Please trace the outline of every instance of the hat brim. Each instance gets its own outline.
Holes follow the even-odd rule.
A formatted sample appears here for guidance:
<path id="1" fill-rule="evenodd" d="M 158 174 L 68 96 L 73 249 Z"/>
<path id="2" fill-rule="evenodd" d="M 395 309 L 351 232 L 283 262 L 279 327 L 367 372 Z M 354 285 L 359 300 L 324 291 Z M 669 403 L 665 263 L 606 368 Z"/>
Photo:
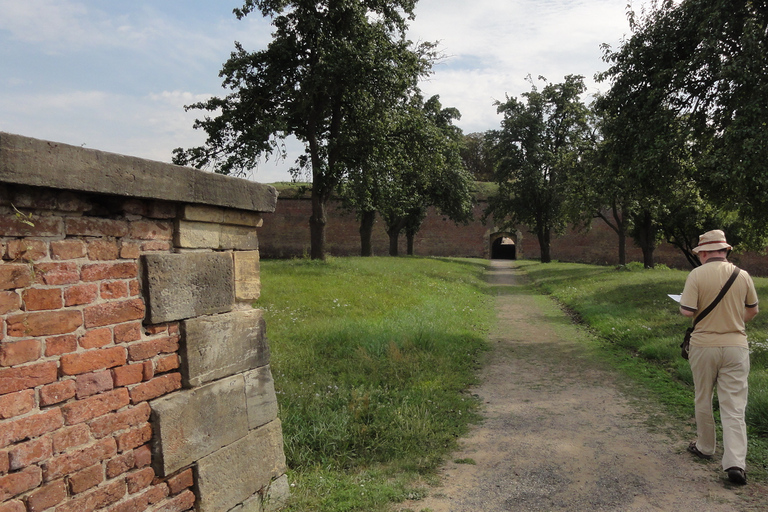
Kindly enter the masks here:
<path id="1" fill-rule="evenodd" d="M 707 252 L 718 251 L 726 249 L 730 250 L 732 247 L 728 243 L 722 242 L 720 243 L 713 243 L 705 245 L 701 245 L 696 247 L 691 251 L 696 254 L 700 252 Z"/>

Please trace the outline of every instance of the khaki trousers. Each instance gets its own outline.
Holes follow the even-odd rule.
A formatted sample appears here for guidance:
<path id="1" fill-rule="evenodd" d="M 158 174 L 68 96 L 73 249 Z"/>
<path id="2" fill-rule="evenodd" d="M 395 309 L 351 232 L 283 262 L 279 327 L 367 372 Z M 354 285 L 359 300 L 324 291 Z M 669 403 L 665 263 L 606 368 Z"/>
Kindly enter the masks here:
<path id="1" fill-rule="evenodd" d="M 740 347 L 710 347 L 706 348 L 691 346 L 689 360 L 693 375 L 695 388 L 695 413 L 697 428 L 697 448 L 704 454 L 711 455 L 715 453 L 716 445 L 716 430 L 712 404 L 715 386 L 717 390 L 723 433 L 724 452 L 721 466 L 726 470 L 732 467 L 746 468 L 747 440 L 745 417 L 748 393 L 748 377 L 750 368 L 749 349 Z"/>

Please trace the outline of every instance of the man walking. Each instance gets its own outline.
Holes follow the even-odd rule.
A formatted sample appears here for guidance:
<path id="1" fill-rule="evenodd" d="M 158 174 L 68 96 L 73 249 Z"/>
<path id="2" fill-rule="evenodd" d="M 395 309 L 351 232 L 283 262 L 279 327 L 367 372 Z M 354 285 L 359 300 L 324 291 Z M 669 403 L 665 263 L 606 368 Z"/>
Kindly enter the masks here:
<path id="1" fill-rule="evenodd" d="M 691 336 L 689 358 L 695 386 L 695 413 L 697 428 L 697 439 L 689 444 L 688 451 L 701 458 L 712 459 L 716 446 L 716 433 L 712 402 L 716 385 L 721 415 L 724 451 L 722 465 L 730 481 L 737 484 L 746 484 L 746 465 L 747 443 L 745 416 L 748 391 L 747 381 L 750 368 L 749 351 L 744 324 L 758 314 L 758 300 L 753 281 L 746 271 L 740 270 L 728 291 L 714 309 L 697 323 Z M 723 230 L 712 230 L 700 236 L 698 246 L 693 249 L 703 264 L 691 272 L 687 278 L 680 302 L 680 313 L 688 317 L 696 317 L 713 302 L 736 267 L 725 259 L 731 247 L 727 242 Z"/>

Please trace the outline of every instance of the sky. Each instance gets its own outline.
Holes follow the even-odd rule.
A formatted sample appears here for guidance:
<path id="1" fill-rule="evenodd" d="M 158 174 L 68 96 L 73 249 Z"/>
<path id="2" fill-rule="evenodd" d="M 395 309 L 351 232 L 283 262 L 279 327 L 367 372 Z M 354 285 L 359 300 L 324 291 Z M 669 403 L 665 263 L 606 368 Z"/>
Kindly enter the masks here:
<path id="1" fill-rule="evenodd" d="M 239 21 L 231 12 L 244 2 L 237 0 L 0 0 L 0 131 L 170 163 L 173 148 L 200 146 L 205 135 L 192 126 L 200 111 L 185 112 L 184 105 L 226 94 L 218 74 L 238 40 L 249 52 L 265 48 L 271 39 L 272 26 L 257 12 Z M 426 97 L 438 94 L 444 107 L 457 107 L 462 117 L 455 124 L 466 134 L 500 128 L 501 118 L 493 102 L 519 96 L 532 88 L 525 78 L 542 76 L 555 84 L 570 74 L 583 75 L 588 88 L 587 97 L 608 86 L 594 82 L 594 74 L 606 69 L 601 43 L 617 48 L 630 31 L 626 13 L 628 0 L 418 0 L 408 37 L 415 42 L 437 42 L 442 57 L 421 87 Z M 261 163 L 249 179 L 265 183 L 291 180 L 287 169 L 302 149 L 296 141 L 289 144 L 289 161 L 268 160 Z"/>

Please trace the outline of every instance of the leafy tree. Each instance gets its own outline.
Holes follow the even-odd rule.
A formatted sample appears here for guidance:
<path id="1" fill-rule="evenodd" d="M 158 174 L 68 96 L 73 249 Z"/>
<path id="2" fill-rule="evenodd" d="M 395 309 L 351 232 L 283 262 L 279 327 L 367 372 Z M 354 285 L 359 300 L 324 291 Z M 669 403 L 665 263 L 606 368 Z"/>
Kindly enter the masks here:
<path id="1" fill-rule="evenodd" d="M 465 167 L 473 176 L 476 181 L 487 182 L 493 181 L 493 169 L 492 146 L 493 140 L 486 131 L 485 133 L 472 133 L 463 136 L 463 143 L 461 149 L 461 157 Z"/>
<path id="2" fill-rule="evenodd" d="M 199 109 L 211 113 L 194 124 L 208 134 L 205 146 L 184 150 L 179 148 L 174 151 L 174 163 L 207 167 L 224 174 L 238 173 L 255 167 L 262 157 L 282 153 L 282 140 L 291 134 L 304 143 L 307 152 L 298 159 L 294 174 L 308 168 L 312 173 L 311 258 L 322 259 L 325 255 L 326 205 L 333 191 L 345 180 L 350 169 L 356 168 L 369 157 L 372 145 L 365 143 L 369 120 L 401 98 L 431 67 L 431 45 L 427 44 L 414 49 L 405 36 L 407 20 L 413 18 L 414 0 L 246 0 L 243 6 L 234 11 L 239 20 L 256 11 L 273 20 L 273 39 L 265 50 L 250 53 L 239 43 L 220 73 L 230 94 L 191 105 L 186 109 Z"/>
<path id="3" fill-rule="evenodd" d="M 499 186 L 499 193 L 490 199 L 486 215 L 492 215 L 507 228 L 524 223 L 538 238 L 542 262 L 551 262 L 550 246 L 552 234 L 564 229 L 567 218 L 564 202 L 569 174 L 579 165 L 579 160 L 588 143 L 589 127 L 587 121 L 588 109 L 579 98 L 585 89 L 582 76 L 568 75 L 561 84 L 547 83 L 540 92 L 531 79 L 532 91 L 523 94 L 524 101 L 508 97 L 506 103 L 497 102 L 498 110 L 504 117 L 501 128 L 496 135 L 496 167 L 495 180 Z"/>

